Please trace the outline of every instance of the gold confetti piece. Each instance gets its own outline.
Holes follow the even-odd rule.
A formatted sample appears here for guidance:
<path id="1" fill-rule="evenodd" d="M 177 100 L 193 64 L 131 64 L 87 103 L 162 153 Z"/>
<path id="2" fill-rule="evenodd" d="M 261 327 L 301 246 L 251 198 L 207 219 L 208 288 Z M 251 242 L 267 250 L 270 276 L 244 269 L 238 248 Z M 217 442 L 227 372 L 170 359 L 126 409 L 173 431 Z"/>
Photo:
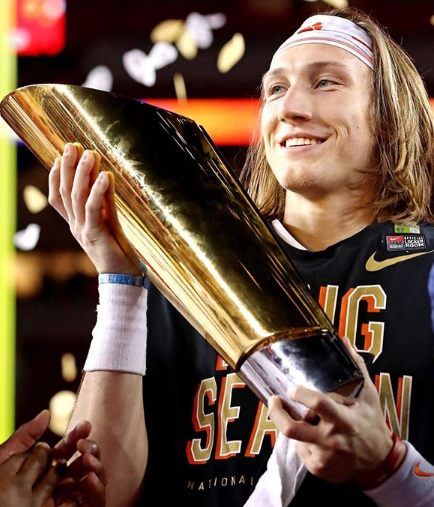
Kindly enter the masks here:
<path id="1" fill-rule="evenodd" d="M 27 185 L 23 191 L 23 198 L 26 205 L 29 211 L 34 214 L 38 213 L 48 206 L 48 202 L 47 197 L 36 187 L 32 185 Z"/>
<path id="2" fill-rule="evenodd" d="M 152 31 L 150 37 L 152 42 L 156 43 L 159 42 L 164 42 L 175 43 L 182 35 L 185 31 L 184 21 L 180 20 L 173 19 L 169 19 L 162 22 L 155 27 Z"/>
<path id="3" fill-rule="evenodd" d="M 217 66 L 218 70 L 222 73 L 226 73 L 243 57 L 245 50 L 245 44 L 244 37 L 239 33 L 235 33 L 232 39 L 225 44 L 220 51 L 217 62 Z"/>
<path id="4" fill-rule="evenodd" d="M 195 58 L 197 54 L 198 50 L 197 46 L 193 38 L 188 31 L 185 31 L 175 44 L 180 54 L 185 58 L 191 60 Z"/>
<path id="5" fill-rule="evenodd" d="M 61 364 L 62 376 L 65 381 L 70 382 L 74 381 L 77 376 L 77 367 L 75 357 L 72 353 L 66 353 L 61 356 Z"/>
<path id="6" fill-rule="evenodd" d="M 325 4 L 326 3 L 335 8 L 341 9 L 349 7 L 349 4 L 347 0 L 325 0 Z"/>
<path id="7" fill-rule="evenodd" d="M 185 82 L 183 77 L 181 73 L 176 73 L 173 77 L 176 96 L 179 102 L 180 101 L 186 101 L 187 97 Z"/>

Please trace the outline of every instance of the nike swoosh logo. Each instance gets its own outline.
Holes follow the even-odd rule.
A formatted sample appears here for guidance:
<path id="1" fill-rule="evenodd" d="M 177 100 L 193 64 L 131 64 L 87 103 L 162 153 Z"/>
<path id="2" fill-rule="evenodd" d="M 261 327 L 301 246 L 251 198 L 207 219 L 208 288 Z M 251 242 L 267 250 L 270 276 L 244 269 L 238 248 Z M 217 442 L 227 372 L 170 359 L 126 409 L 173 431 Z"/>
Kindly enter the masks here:
<path id="1" fill-rule="evenodd" d="M 420 477 L 430 477 L 434 476 L 434 473 L 430 473 L 424 472 L 420 469 L 420 462 L 419 462 L 414 465 L 413 470 L 415 474 L 416 475 Z"/>
<path id="2" fill-rule="evenodd" d="M 412 254 L 404 255 L 381 261 L 375 260 L 375 254 L 378 252 L 374 252 L 371 256 L 367 261 L 365 267 L 367 271 L 372 272 L 378 271 L 398 263 L 402 262 L 421 256 L 429 254 L 434 252 L 433 250 L 426 252 L 421 252 Z"/>

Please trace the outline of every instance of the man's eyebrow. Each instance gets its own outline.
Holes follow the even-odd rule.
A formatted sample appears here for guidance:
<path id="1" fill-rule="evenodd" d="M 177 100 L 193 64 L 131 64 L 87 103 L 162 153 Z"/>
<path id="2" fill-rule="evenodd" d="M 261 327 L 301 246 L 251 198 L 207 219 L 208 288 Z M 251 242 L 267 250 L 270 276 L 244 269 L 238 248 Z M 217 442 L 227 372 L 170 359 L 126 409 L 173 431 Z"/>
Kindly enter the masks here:
<path id="1" fill-rule="evenodd" d="M 345 71 L 349 72 L 350 68 L 345 64 L 335 61 L 315 61 L 307 64 L 303 67 L 309 70 L 314 69 L 331 67 L 338 68 Z M 262 84 L 266 80 L 277 75 L 286 74 L 284 73 L 288 70 L 284 67 L 278 67 L 264 73 L 262 80 Z"/>
<path id="2" fill-rule="evenodd" d="M 275 68 L 264 73 L 262 77 L 262 83 L 267 79 L 276 75 L 282 74 L 285 72 L 285 68 L 281 67 L 277 67 L 279 68 Z"/>

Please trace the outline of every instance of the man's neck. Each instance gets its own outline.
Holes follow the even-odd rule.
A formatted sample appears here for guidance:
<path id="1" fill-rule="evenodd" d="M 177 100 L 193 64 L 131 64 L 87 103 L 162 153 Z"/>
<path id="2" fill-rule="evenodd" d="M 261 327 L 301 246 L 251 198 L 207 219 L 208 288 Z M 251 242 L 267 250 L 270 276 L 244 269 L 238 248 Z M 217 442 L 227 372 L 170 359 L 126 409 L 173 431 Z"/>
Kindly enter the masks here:
<path id="1" fill-rule="evenodd" d="M 374 211 L 361 207 L 343 199 L 336 202 L 330 200 L 319 203 L 303 199 L 288 199 L 283 219 L 283 225 L 297 241 L 310 251 L 320 251 L 355 234 L 370 224 L 376 221 Z"/>

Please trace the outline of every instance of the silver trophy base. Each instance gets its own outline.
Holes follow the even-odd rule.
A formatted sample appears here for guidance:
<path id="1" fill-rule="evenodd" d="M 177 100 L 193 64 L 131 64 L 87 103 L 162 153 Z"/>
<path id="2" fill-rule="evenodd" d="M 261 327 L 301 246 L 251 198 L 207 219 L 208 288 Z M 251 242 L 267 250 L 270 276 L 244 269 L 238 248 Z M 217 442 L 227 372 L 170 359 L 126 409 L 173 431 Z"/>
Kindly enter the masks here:
<path id="1" fill-rule="evenodd" d="M 309 411 L 305 406 L 290 399 L 287 393 L 289 386 L 298 385 L 324 393 L 335 391 L 346 396 L 357 397 L 363 385 L 363 380 L 360 376 L 360 372 L 354 362 L 349 358 L 341 339 L 336 335 L 329 333 L 304 338 L 283 340 L 272 343 L 256 351 L 245 360 L 238 372 L 239 375 L 260 399 L 267 405 L 270 396 L 277 395 L 283 399 L 285 407 L 293 418 L 298 420 L 305 419 Z"/>

